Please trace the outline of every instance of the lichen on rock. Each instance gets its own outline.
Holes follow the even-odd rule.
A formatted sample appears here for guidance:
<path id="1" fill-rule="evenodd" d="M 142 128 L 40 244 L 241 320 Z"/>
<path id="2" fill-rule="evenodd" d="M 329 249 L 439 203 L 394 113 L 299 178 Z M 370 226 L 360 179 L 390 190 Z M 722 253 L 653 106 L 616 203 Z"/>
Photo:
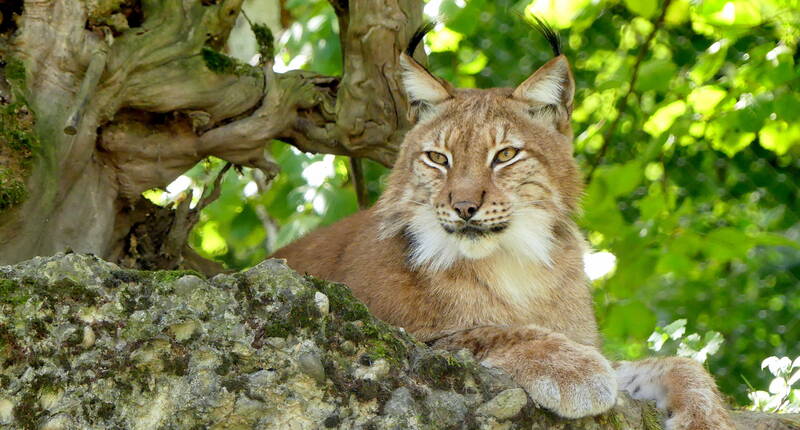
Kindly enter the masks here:
<path id="1" fill-rule="evenodd" d="M 298 275 L 279 260 L 268 260 L 245 272 L 206 279 L 192 272 L 150 272 L 125 270 L 90 255 L 61 254 L 51 257 L 40 257 L 12 266 L 0 267 L 0 429 L 208 428 L 213 429 L 338 428 L 381 429 L 500 428 L 555 429 L 643 428 L 644 411 L 652 413 L 652 407 L 623 398 L 623 404 L 603 416 L 567 422 L 537 408 L 503 371 L 481 367 L 466 350 L 452 353 L 430 349 L 400 330 L 376 320 L 345 286 Z"/>

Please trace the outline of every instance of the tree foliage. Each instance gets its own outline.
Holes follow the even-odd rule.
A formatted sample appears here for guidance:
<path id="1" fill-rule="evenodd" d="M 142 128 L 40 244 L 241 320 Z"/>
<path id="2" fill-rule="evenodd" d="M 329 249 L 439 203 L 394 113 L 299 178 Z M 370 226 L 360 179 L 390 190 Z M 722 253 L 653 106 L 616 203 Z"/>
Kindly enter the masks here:
<path id="1" fill-rule="evenodd" d="M 580 222 L 594 249 L 615 255 L 617 268 L 594 282 L 598 314 L 606 339 L 606 352 L 614 359 L 635 359 L 650 354 L 647 341 L 656 327 L 684 318 L 688 330 L 716 343 L 720 338 L 705 333 L 720 332 L 724 341 L 706 362 L 725 392 L 743 405 L 749 385 L 763 390 L 771 377 L 758 369 L 765 356 L 796 356 L 800 350 L 800 241 L 800 72 L 797 44 L 800 37 L 800 3 L 796 0 L 678 0 L 596 1 L 430 0 L 425 13 L 444 18 L 426 41 L 432 71 L 461 87 L 515 86 L 551 56 L 543 40 L 525 23 L 524 14 L 537 13 L 559 29 L 576 77 L 575 151 L 588 180 Z M 276 141 L 270 151 L 283 170 L 267 189 L 260 187 L 256 171 L 227 172 L 220 199 L 204 210 L 192 236 L 193 247 L 235 269 L 251 266 L 279 247 L 315 227 L 328 224 L 358 210 L 351 163 L 347 157 L 305 154 Z M 285 30 L 276 40 L 277 67 L 302 67 L 333 75 L 342 70 L 334 9 L 324 1 L 289 1 L 283 10 Z M 377 198 L 386 169 L 370 161 L 364 168 L 369 203 Z M 211 160 L 189 171 L 184 186 L 208 183 L 223 163 Z"/>

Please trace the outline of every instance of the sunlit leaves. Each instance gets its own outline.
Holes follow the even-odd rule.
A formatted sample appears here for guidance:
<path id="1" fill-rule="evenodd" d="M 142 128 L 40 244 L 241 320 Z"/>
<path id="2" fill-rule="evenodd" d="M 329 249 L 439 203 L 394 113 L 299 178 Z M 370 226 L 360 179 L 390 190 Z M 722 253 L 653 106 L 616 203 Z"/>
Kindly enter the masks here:
<path id="1" fill-rule="evenodd" d="M 690 0 L 673 0 L 670 4 L 665 17 L 665 23 L 670 26 L 675 26 L 684 24 L 689 19 L 690 13 Z"/>
<path id="2" fill-rule="evenodd" d="M 288 0 L 285 9 L 291 16 L 293 22 L 278 41 L 278 46 L 283 45 L 283 49 L 278 54 L 276 69 L 282 71 L 297 68 L 304 68 L 328 75 L 335 75 L 341 73 L 341 49 L 338 34 L 338 22 L 332 7 L 326 1 L 316 0 Z"/>
<path id="3" fill-rule="evenodd" d="M 427 38 L 427 45 L 432 52 L 453 51 L 457 50 L 459 42 L 463 37 L 463 35 L 446 27 L 441 27 L 443 28 L 430 32 Z"/>
<path id="4" fill-rule="evenodd" d="M 687 320 L 685 319 L 679 319 L 663 327 L 656 327 L 655 330 L 648 339 L 648 347 L 652 350 L 657 352 L 661 350 L 667 340 L 671 339 L 676 340 L 680 339 L 683 335 L 685 333 Z"/>
<path id="5" fill-rule="evenodd" d="M 195 233 L 199 239 L 199 243 L 197 245 L 202 252 L 211 256 L 219 256 L 227 252 L 226 240 L 220 235 L 218 222 L 207 222 L 198 228 Z"/>
<path id="6" fill-rule="evenodd" d="M 482 71 L 488 62 L 488 58 L 482 52 L 478 51 L 462 50 L 459 56 L 462 61 L 460 63 L 458 67 L 458 72 L 467 75 L 473 75 Z"/>
<path id="7" fill-rule="evenodd" d="M 752 402 L 751 409 L 769 412 L 792 413 L 800 412 L 800 389 L 793 386 L 800 381 L 800 356 L 793 361 L 788 357 L 771 356 L 763 360 L 761 368 L 767 368 L 773 377 L 769 385 L 768 391 L 754 391 L 748 394 Z"/>
<path id="8" fill-rule="evenodd" d="M 796 146 L 800 146 L 800 124 L 796 123 L 790 124 L 784 121 L 770 121 L 758 132 L 759 142 L 763 147 L 780 155 L 786 154 L 791 147 Z"/>
<path id="9" fill-rule="evenodd" d="M 549 23 L 558 28 L 566 28 L 574 25 L 575 17 L 591 2 L 588 0 L 562 1 L 542 0 L 532 0 L 526 8 L 526 12 L 539 16 L 547 20 Z M 648 0 L 644 1 L 655 3 L 655 0 Z M 637 0 L 631 0 L 633 3 Z"/>
<path id="10" fill-rule="evenodd" d="M 668 130 L 673 124 L 675 120 L 686 112 L 686 103 L 681 100 L 677 100 L 666 105 L 660 108 L 644 123 L 643 128 L 649 135 L 656 137 Z"/>
<path id="11" fill-rule="evenodd" d="M 700 363 L 704 363 L 710 356 L 718 352 L 724 341 L 724 339 L 720 332 L 712 331 L 708 332 L 701 336 L 695 332 L 685 336 L 687 323 L 687 319 L 679 319 L 663 327 L 656 327 L 654 331 L 647 340 L 649 349 L 655 352 L 659 352 L 664 355 L 677 355 L 683 357 L 691 358 Z"/>
<path id="12" fill-rule="evenodd" d="M 714 85 L 709 85 L 696 88 L 688 95 L 687 99 L 694 111 L 706 115 L 712 114 L 719 103 L 726 97 L 727 93 L 725 90 L 718 86 Z"/>
<path id="13" fill-rule="evenodd" d="M 638 15 L 642 16 L 646 18 L 652 18 L 656 13 L 658 9 L 658 2 L 655 0 L 624 0 L 624 3 L 627 8 Z"/>
<path id="14" fill-rule="evenodd" d="M 707 18 L 708 22 L 715 25 L 728 26 L 738 25 L 739 26 L 754 26 L 760 24 L 761 18 L 758 2 L 747 0 L 706 0 L 702 2 L 698 12 Z"/>

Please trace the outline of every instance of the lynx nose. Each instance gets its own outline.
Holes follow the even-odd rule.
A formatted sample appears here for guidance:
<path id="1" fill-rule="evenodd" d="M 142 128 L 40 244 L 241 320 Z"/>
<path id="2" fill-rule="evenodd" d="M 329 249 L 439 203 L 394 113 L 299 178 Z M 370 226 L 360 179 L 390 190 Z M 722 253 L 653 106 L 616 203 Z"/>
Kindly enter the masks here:
<path id="1" fill-rule="evenodd" d="M 478 203 L 470 201 L 461 201 L 454 204 L 453 203 L 453 207 L 461 218 L 466 221 L 473 217 L 478 210 L 480 206 Z"/>

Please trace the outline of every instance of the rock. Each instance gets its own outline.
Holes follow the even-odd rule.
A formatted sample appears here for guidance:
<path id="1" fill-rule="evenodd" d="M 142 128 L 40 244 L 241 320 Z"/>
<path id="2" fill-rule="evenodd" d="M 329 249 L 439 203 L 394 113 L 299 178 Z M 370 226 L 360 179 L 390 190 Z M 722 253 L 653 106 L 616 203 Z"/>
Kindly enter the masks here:
<path id="1" fill-rule="evenodd" d="M 0 267 L 0 429 L 159 428 L 268 429 L 278 428 L 309 429 L 570 428 L 653 429 L 662 418 L 649 404 L 627 399 L 606 415 L 567 421 L 533 407 L 522 390 L 503 371 L 481 367 L 468 352 L 449 353 L 428 348 L 402 331 L 376 320 L 345 286 L 298 275 L 278 260 L 268 260 L 245 272 L 206 279 L 194 272 L 150 272 L 126 270 L 88 255 L 62 254 L 40 257 L 12 266 Z M 765 428 L 789 429 L 793 418 L 785 415 Z"/>
<path id="2" fill-rule="evenodd" d="M 302 351 L 298 355 L 298 364 L 301 370 L 319 383 L 324 383 L 326 379 L 325 374 L 325 370 L 321 358 L 321 352 L 310 340 L 302 343 Z"/>
<path id="3" fill-rule="evenodd" d="M 444 428 L 455 426 L 464 422 L 467 412 L 464 397 L 451 391 L 433 390 L 429 395 L 425 402 L 430 411 L 430 415 L 434 423 Z"/>
<path id="4" fill-rule="evenodd" d="M 329 313 L 329 302 L 328 297 L 324 294 L 320 292 L 316 292 L 314 296 L 314 300 L 315 304 L 323 317 Z"/>
<path id="5" fill-rule="evenodd" d="M 416 415 L 418 406 L 413 398 L 411 393 L 407 387 L 400 387 L 393 391 L 390 398 L 385 404 L 383 412 L 388 415 L 395 416 Z"/>
<path id="6" fill-rule="evenodd" d="M 480 415 L 487 415 L 502 420 L 511 418 L 518 414 L 525 406 L 528 401 L 528 397 L 524 390 L 520 388 L 514 388 L 503 391 L 499 394 L 478 408 L 477 413 Z"/>

